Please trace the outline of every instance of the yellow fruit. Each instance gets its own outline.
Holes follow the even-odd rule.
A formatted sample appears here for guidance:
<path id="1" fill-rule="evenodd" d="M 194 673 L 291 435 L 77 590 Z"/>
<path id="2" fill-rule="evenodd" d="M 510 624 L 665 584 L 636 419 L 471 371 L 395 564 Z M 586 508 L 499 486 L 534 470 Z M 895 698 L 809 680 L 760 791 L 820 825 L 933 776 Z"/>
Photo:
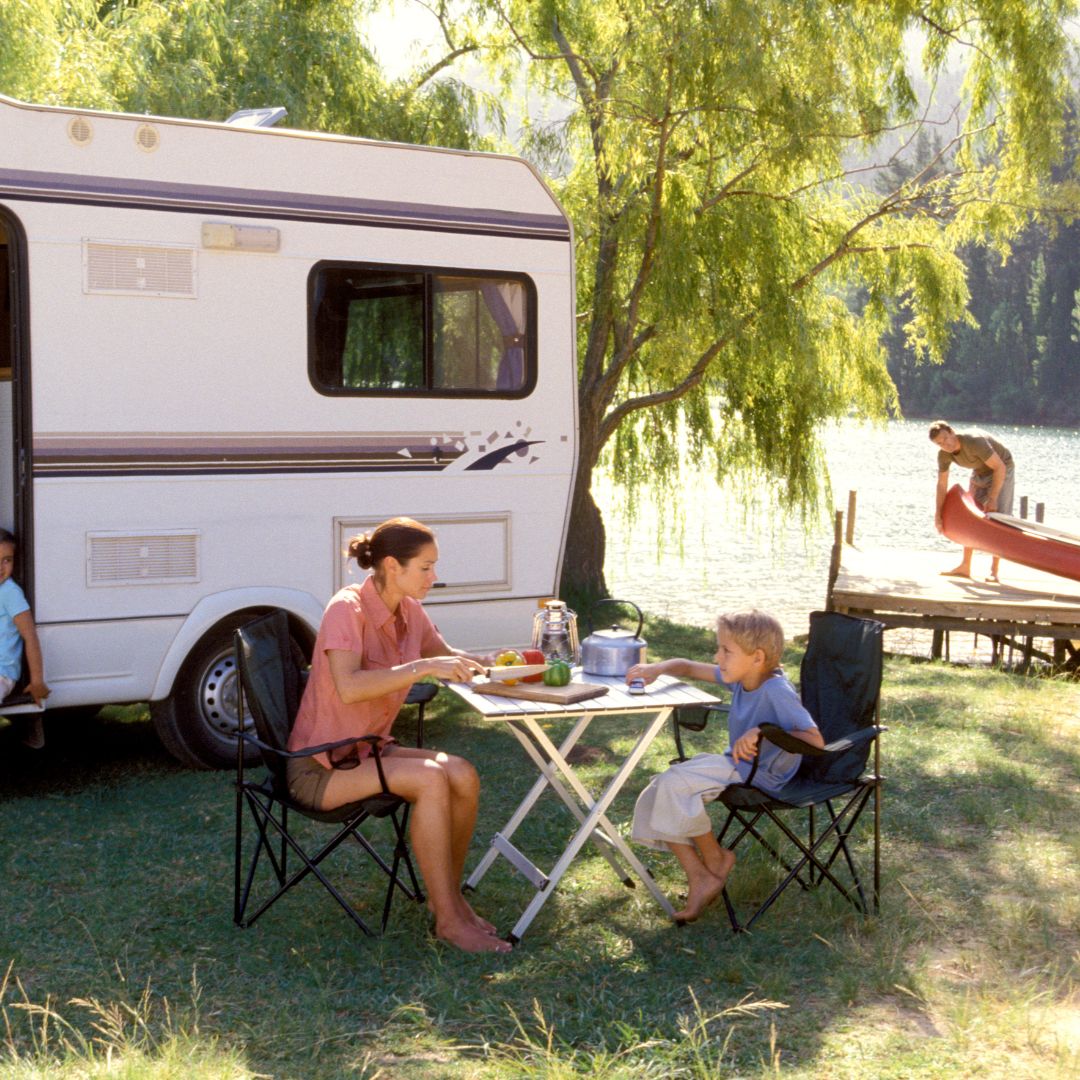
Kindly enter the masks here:
<path id="1" fill-rule="evenodd" d="M 517 650 L 510 649 L 500 652 L 495 659 L 495 666 L 513 666 L 523 664 L 524 660 L 521 654 Z M 506 685 L 516 685 L 518 680 L 514 679 L 503 680 Z"/>

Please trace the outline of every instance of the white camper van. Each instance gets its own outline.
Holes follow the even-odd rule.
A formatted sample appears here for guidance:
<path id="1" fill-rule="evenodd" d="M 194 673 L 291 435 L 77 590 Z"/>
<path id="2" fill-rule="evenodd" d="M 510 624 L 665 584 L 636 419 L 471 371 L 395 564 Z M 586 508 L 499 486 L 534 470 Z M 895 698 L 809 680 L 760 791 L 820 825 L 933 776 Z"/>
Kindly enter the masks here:
<path id="1" fill-rule="evenodd" d="M 538 600 L 556 591 L 576 461 L 573 244 L 569 221 L 537 174 L 524 160 L 267 128 L 33 106 L 0 97 L 0 523 L 19 537 L 17 576 L 33 606 L 44 653 L 50 708 L 149 700 L 164 745 L 191 765 L 217 766 L 233 756 L 237 716 L 231 630 L 263 608 L 286 608 L 297 640 L 309 649 L 327 599 L 356 573 L 344 557 L 349 537 L 391 515 L 415 516 L 437 530 L 440 581 L 427 606 L 450 641 L 478 648 L 526 640 Z"/>

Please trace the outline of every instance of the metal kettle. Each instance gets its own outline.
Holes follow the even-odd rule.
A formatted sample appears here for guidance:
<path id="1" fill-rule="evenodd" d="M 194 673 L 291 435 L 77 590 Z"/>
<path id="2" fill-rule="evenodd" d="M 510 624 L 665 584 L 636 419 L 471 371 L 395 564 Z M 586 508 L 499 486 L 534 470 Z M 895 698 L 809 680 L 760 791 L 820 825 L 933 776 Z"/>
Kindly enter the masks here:
<path id="1" fill-rule="evenodd" d="M 577 629 L 577 617 L 574 611 L 570 610 L 562 600 L 547 600 L 533 618 L 532 647 L 541 651 L 547 661 L 558 659 L 566 662 L 573 666 L 579 662 L 580 652 Z"/>
<path id="2" fill-rule="evenodd" d="M 632 632 L 614 624 L 609 628 L 591 632 L 581 644 L 581 659 L 583 672 L 590 674 L 616 676 L 624 676 L 632 666 L 645 660 L 647 642 L 640 636 L 644 618 L 640 609 L 634 602 L 609 599 L 597 601 L 593 608 L 602 604 L 622 604 L 632 607 L 638 615 L 637 631 Z M 590 617 L 590 632 L 592 629 L 592 622 Z"/>

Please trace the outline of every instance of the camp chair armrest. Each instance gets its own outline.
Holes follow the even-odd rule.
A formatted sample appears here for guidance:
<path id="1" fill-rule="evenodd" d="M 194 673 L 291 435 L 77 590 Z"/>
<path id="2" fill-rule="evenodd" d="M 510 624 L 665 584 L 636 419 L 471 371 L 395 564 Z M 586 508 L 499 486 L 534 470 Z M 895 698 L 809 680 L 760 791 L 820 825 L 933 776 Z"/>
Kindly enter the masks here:
<path id="1" fill-rule="evenodd" d="M 250 732 L 241 731 L 241 738 L 263 750 L 284 758 L 298 758 L 314 756 L 315 754 L 327 752 L 354 744 L 359 741 L 374 742 L 381 741 L 379 736 L 371 736 L 353 737 L 319 745 L 304 747 L 294 751 L 285 750 L 265 743 Z"/>
<path id="2" fill-rule="evenodd" d="M 730 709 L 730 703 L 717 703 L 676 707 L 673 715 L 676 723 L 680 728 L 693 731 L 702 731 L 714 713 L 728 713 Z"/>
<path id="3" fill-rule="evenodd" d="M 829 752 L 828 748 L 817 748 L 777 725 L 769 723 L 760 724 L 761 737 L 788 752 L 802 755 L 819 756 Z"/>
<path id="4" fill-rule="evenodd" d="M 850 735 L 827 744 L 818 754 L 834 754 L 843 752 L 853 747 L 861 745 L 871 740 L 887 729 L 881 726 L 869 726 L 855 732 Z"/>

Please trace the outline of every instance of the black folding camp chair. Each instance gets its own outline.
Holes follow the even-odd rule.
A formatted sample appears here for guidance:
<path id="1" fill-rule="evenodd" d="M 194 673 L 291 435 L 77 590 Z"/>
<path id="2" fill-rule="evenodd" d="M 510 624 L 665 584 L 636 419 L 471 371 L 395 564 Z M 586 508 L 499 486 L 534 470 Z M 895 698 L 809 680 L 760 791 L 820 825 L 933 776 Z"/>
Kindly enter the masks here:
<path id="1" fill-rule="evenodd" d="M 778 792 L 769 794 L 754 786 L 755 761 L 746 784 L 729 786 L 719 797 L 729 812 L 718 835 L 719 842 L 733 851 L 745 840 L 756 840 L 784 871 L 782 879 L 744 922 L 739 920 L 729 890 L 722 893 L 733 931 L 747 931 L 793 881 L 807 891 L 827 881 L 863 915 L 879 910 L 881 785 L 879 734 L 886 729 L 878 725 L 882 671 L 882 623 L 831 612 L 816 612 L 811 615 L 809 641 L 800 670 L 801 700 L 816 722 L 827 745 L 819 751 L 774 725 L 762 725 L 762 737 L 786 750 L 803 755 L 798 773 Z M 872 796 L 873 806 L 872 890 L 868 903 L 861 873 L 847 841 Z M 700 731 L 713 713 L 726 711 L 727 705 L 681 710 L 681 726 Z M 784 820 L 799 811 L 805 812 L 805 835 L 801 835 Z M 775 844 L 764 828 L 771 821 L 782 835 Z M 829 819 L 822 823 L 816 811 L 823 806 Z M 874 756 L 872 772 L 865 769 L 872 747 Z"/>
<path id="2" fill-rule="evenodd" d="M 366 935 L 375 933 L 325 875 L 320 865 L 333 852 L 352 839 L 389 878 L 380 927 L 385 931 L 395 891 L 401 891 L 409 900 L 420 901 L 423 896 L 410 859 L 405 836 L 408 804 L 389 790 L 380 759 L 377 738 L 347 739 L 289 752 L 287 742 L 300 700 L 302 677 L 300 662 L 289 633 L 287 615 L 278 609 L 237 629 L 234 639 L 241 688 L 240 723 L 242 741 L 257 746 L 269 773 L 260 781 L 245 774 L 241 739 L 237 751 L 234 892 L 234 921 L 243 928 L 251 925 L 281 896 L 305 878 L 313 874 Z M 327 811 L 316 811 L 291 799 L 286 780 L 286 760 L 341 748 L 361 740 L 370 743 L 382 790 L 380 794 Z M 331 838 L 314 853 L 309 855 L 288 828 L 290 810 L 307 819 L 339 826 Z M 359 829 L 371 817 L 391 819 L 396 839 L 392 859 L 388 863 Z M 251 915 L 246 913 L 259 864 L 268 864 L 277 887 Z M 244 804 L 258 833 L 245 878 L 243 874 Z M 291 850 L 302 864 L 290 873 L 288 866 L 288 854 Z M 256 732 L 244 729 L 244 711 L 249 712 Z M 408 873 L 408 884 L 399 876 L 402 868 Z"/>

